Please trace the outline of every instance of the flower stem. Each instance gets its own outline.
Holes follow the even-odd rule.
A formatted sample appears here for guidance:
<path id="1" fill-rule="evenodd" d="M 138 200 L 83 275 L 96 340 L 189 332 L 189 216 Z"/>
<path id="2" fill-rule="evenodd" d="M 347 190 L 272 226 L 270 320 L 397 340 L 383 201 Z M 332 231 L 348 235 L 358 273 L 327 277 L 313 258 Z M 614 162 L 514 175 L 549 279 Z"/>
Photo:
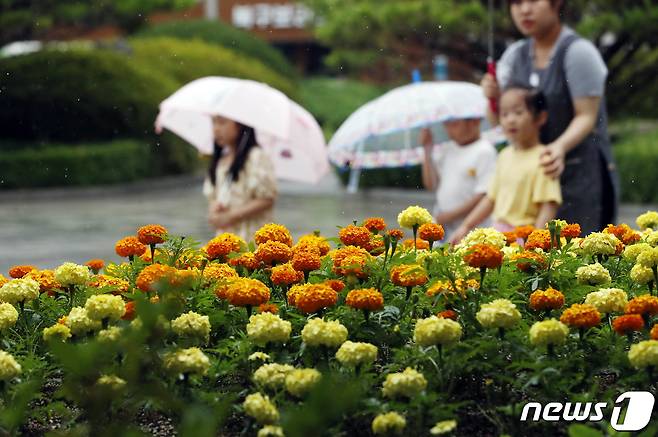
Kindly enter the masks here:
<path id="1" fill-rule="evenodd" d="M 413 233 L 414 245 L 414 255 L 417 255 L 417 243 L 416 239 L 418 227 L 417 223 L 416 225 L 413 225 L 412 229 Z"/>
<path id="2" fill-rule="evenodd" d="M 412 293 L 413 286 L 407 286 L 406 289 L 406 300 L 408 301 L 411 295 L 411 291 Z"/>
<path id="3" fill-rule="evenodd" d="M 246 310 L 248 318 L 250 318 L 252 314 L 252 306 L 250 305 L 246 305 Z"/>
<path id="4" fill-rule="evenodd" d="M 155 263 L 154 262 L 155 246 L 157 245 L 153 244 L 150 244 L 151 260 L 151 264 Z"/>

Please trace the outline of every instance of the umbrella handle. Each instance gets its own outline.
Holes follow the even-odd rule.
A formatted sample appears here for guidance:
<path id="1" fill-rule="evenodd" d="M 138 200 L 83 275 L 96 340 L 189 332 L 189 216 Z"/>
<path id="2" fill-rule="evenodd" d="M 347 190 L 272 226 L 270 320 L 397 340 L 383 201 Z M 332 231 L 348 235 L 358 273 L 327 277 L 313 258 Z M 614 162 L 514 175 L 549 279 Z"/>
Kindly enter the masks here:
<path id="1" fill-rule="evenodd" d="M 487 60 L 487 73 L 492 75 L 495 80 L 496 78 L 496 63 L 490 56 Z M 492 113 L 497 114 L 498 112 L 498 103 L 496 99 L 490 97 L 489 102 L 489 106 Z"/>

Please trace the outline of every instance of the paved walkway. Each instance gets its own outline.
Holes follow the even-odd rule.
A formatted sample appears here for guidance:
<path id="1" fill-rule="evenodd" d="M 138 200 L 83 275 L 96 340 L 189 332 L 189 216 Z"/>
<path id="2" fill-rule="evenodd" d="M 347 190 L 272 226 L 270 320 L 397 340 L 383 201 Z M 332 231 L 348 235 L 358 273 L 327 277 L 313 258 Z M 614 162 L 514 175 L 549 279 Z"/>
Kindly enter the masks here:
<path id="1" fill-rule="evenodd" d="M 65 261 L 83 262 L 94 257 L 118 261 L 118 257 L 114 254 L 114 242 L 120 238 L 134 233 L 140 225 L 159 222 L 175 234 L 186 235 L 201 241 L 211 238 L 212 234 L 206 222 L 207 203 L 201 192 L 201 179 L 194 177 L 175 178 L 143 182 L 117 187 L 0 192 L 0 273 L 5 274 L 10 266 L 17 264 L 32 264 L 42 268 L 53 268 Z M 398 212 L 413 203 L 430 208 L 433 201 L 432 194 L 421 191 L 379 189 L 350 194 L 345 192 L 334 177 L 328 177 L 316 187 L 283 182 L 280 186 L 280 196 L 275 209 L 275 220 L 287 226 L 296 237 L 317 229 L 325 235 L 335 235 L 337 227 L 370 216 L 383 216 L 390 226 L 395 226 Z M 623 206 L 620 220 L 634 224 L 634 217 L 651 207 Z"/>

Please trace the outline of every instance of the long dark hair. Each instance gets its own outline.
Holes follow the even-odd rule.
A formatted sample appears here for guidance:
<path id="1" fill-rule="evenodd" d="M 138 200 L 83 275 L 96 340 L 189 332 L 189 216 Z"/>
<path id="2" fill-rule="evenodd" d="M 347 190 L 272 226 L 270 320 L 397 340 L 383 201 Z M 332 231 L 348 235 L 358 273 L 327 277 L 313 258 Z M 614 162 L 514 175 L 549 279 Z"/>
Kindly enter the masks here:
<path id="1" fill-rule="evenodd" d="M 240 172 L 244 167 L 250 152 L 257 144 L 255 132 L 253 128 L 236 122 L 239 131 L 234 160 L 229 168 L 230 180 L 234 182 L 238 180 Z M 210 180 L 213 186 L 216 185 L 216 169 L 223 152 L 224 146 L 215 142 L 214 149 L 208 172 Z"/>

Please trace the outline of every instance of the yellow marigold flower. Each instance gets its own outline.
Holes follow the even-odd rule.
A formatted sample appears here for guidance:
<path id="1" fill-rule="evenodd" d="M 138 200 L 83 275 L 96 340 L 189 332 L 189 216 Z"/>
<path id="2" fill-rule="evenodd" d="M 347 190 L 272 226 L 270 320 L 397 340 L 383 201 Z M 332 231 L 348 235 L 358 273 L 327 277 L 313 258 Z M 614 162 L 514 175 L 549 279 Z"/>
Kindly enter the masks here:
<path id="1" fill-rule="evenodd" d="M 445 234 L 444 228 L 440 224 L 430 223 L 425 223 L 419 227 L 418 232 L 418 238 L 431 242 L 434 242 L 442 240 Z"/>
<path id="2" fill-rule="evenodd" d="M 433 221 L 432 216 L 427 209 L 417 206 L 411 206 L 399 213 L 398 218 L 398 223 L 401 227 L 406 228 L 411 228 L 418 227 L 426 223 L 429 223 Z"/>
<path id="3" fill-rule="evenodd" d="M 21 365 L 16 361 L 12 355 L 4 351 L 0 350 L 0 381 L 8 381 L 16 377 L 21 374 L 22 370 Z"/>
<path id="4" fill-rule="evenodd" d="M 371 427 L 374 434 L 379 435 L 401 434 L 406 426 L 406 420 L 403 416 L 396 412 L 391 412 L 377 415 L 372 422 Z"/>
<path id="5" fill-rule="evenodd" d="M 476 315 L 478 321 L 484 328 L 502 328 L 509 329 L 518 323 L 521 318 L 520 312 L 516 309 L 516 305 L 506 299 L 496 299 L 489 303 L 482 304 L 480 309 Z"/>
<path id="6" fill-rule="evenodd" d="M 422 373 L 419 372 L 414 369 L 407 367 L 403 372 L 397 373 L 391 373 L 387 375 L 382 388 L 383 395 L 390 398 L 401 397 L 413 398 L 425 389 L 427 385 L 427 381 Z"/>
<path id="7" fill-rule="evenodd" d="M 251 271 L 258 269 L 260 265 L 260 263 L 256 258 L 255 254 L 252 252 L 245 252 L 238 257 L 234 258 L 229 261 L 232 266 L 239 266 L 243 267 L 248 270 Z"/>
<path id="8" fill-rule="evenodd" d="M 503 258 L 503 254 L 501 250 L 494 246 L 486 244 L 477 244 L 467 249 L 464 260 L 469 266 L 476 268 L 488 268 L 492 269 L 500 267 L 502 264 Z"/>
<path id="9" fill-rule="evenodd" d="M 296 369 L 288 373 L 285 379 L 285 383 L 286 391 L 296 397 L 301 398 L 305 396 L 320 380 L 322 376 L 318 370 L 311 368 L 305 369 Z"/>
<path id="10" fill-rule="evenodd" d="M 293 240 L 289 231 L 285 226 L 278 224 L 271 223 L 263 226 L 255 232 L 254 237 L 256 244 L 260 245 L 270 241 L 274 241 L 282 243 L 290 247 L 292 247 Z"/>
<path id="11" fill-rule="evenodd" d="M 86 334 L 92 331 L 100 330 L 101 326 L 100 321 L 94 320 L 89 317 L 85 308 L 79 307 L 73 307 L 65 320 L 65 324 L 70 330 L 72 334 L 77 336 Z"/>
<path id="12" fill-rule="evenodd" d="M 319 236 L 311 234 L 312 235 L 306 235 L 300 238 L 294 248 L 294 251 L 302 251 L 316 248 L 320 251 L 320 256 L 324 256 L 330 252 L 331 248 L 329 244 L 324 237 Z"/>
<path id="13" fill-rule="evenodd" d="M 589 304 L 595 307 L 600 313 L 605 314 L 616 312 L 623 312 L 628 302 L 627 294 L 623 290 L 616 288 L 602 288 L 595 292 L 592 292 L 587 295 L 585 300 L 585 304 Z"/>
<path id="14" fill-rule="evenodd" d="M 40 286 L 38 282 L 32 279 L 24 278 L 19 279 L 14 279 L 8 282 L 1 287 L 0 288 L 0 302 L 6 302 L 14 305 L 36 299 L 39 296 Z"/>
<path id="15" fill-rule="evenodd" d="M 477 244 L 487 244 L 502 250 L 502 248 L 507 244 L 507 240 L 504 234 L 492 228 L 476 228 L 467 234 L 461 242 L 459 246 L 459 252 L 462 252 Z"/>
<path id="16" fill-rule="evenodd" d="M 371 232 L 376 233 L 382 231 L 386 229 L 386 224 L 383 218 L 379 217 L 371 217 L 364 220 L 363 226 Z"/>
<path id="17" fill-rule="evenodd" d="M 337 292 L 330 287 L 324 284 L 307 284 L 303 291 L 296 296 L 294 300 L 294 306 L 298 308 L 301 311 L 307 314 L 315 313 L 321 309 L 335 305 L 338 298 Z"/>
<path id="18" fill-rule="evenodd" d="M 630 277 L 633 282 L 637 283 L 642 285 L 647 284 L 652 281 L 654 281 L 654 277 L 652 269 L 639 264 L 635 264 L 632 268 L 630 272 Z"/>
<path id="19" fill-rule="evenodd" d="M 0 273 L 0 287 L 1 287 L 8 282 L 10 281 Z"/>
<path id="20" fill-rule="evenodd" d="M 530 308 L 536 311 L 551 310 L 560 308 L 564 305 L 565 299 L 564 294 L 559 291 L 549 287 L 547 290 L 537 290 L 531 294 L 529 300 Z"/>
<path id="21" fill-rule="evenodd" d="M 113 326 L 106 329 L 104 329 L 98 332 L 97 337 L 100 342 L 112 343 L 118 341 L 121 337 L 123 333 L 123 329 L 117 326 Z"/>
<path id="22" fill-rule="evenodd" d="M 647 243 L 636 243 L 638 244 L 633 244 L 626 247 L 623 254 L 624 258 L 635 262 L 640 254 L 641 253 L 647 250 L 651 250 L 652 246 Z"/>
<path id="23" fill-rule="evenodd" d="M 585 266 L 579 267 L 576 272 L 576 277 L 578 282 L 582 284 L 595 285 L 600 285 L 610 283 L 612 279 L 607 269 L 599 263 L 596 263 Z"/>
<path id="24" fill-rule="evenodd" d="M 427 283 L 428 279 L 427 272 L 422 266 L 415 264 L 404 264 L 402 265 L 394 266 L 390 272 L 390 278 L 392 283 L 398 286 L 407 287 L 419 286 Z"/>
<path id="25" fill-rule="evenodd" d="M 654 211 L 647 211 L 647 212 L 637 217 L 636 223 L 641 230 L 650 229 L 658 229 L 658 212 Z"/>
<path id="26" fill-rule="evenodd" d="M 550 319 L 538 322 L 533 324 L 529 331 L 530 342 L 536 346 L 559 345 L 564 343 L 569 333 L 569 328 L 563 323 L 555 319 Z"/>
<path id="27" fill-rule="evenodd" d="M 89 267 L 67 262 L 58 267 L 55 271 L 55 280 L 64 286 L 83 285 L 87 283 L 91 278 L 91 273 Z"/>
<path id="28" fill-rule="evenodd" d="M 139 241 L 137 237 L 133 236 L 128 236 L 116 242 L 115 247 L 115 252 L 121 257 L 129 257 L 140 256 L 146 252 L 147 247 Z"/>
<path id="29" fill-rule="evenodd" d="M 636 297 L 629 301 L 624 311 L 628 314 L 637 314 L 646 315 L 644 314 L 653 315 L 658 314 L 658 297 L 652 296 L 648 294 Z"/>
<path id="30" fill-rule="evenodd" d="M 628 355 L 629 360 L 631 365 L 637 369 L 644 368 L 651 366 L 653 367 L 658 366 L 658 341 L 654 340 L 645 340 L 647 341 L 642 341 L 636 344 L 631 345 Z"/>
<path id="31" fill-rule="evenodd" d="M 349 225 L 339 230 L 339 237 L 342 243 L 346 246 L 354 246 L 366 248 L 369 245 L 371 233 L 366 227 L 352 225 Z"/>
<path id="32" fill-rule="evenodd" d="M 136 280 L 136 284 L 139 289 L 145 292 L 154 292 L 158 291 L 158 288 L 169 284 L 174 280 L 177 273 L 176 269 L 172 267 L 159 264 L 153 264 L 145 267 L 139 274 Z"/>
<path id="33" fill-rule="evenodd" d="M 117 321 L 125 314 L 125 305 L 123 299 L 119 296 L 104 294 L 100 295 L 95 295 L 88 298 L 85 305 L 85 309 L 89 318 L 99 321 L 106 320 Z"/>
<path id="34" fill-rule="evenodd" d="M 528 237 L 524 246 L 526 250 L 531 251 L 536 249 L 540 249 L 544 251 L 549 251 L 551 247 L 551 236 L 548 230 L 541 229 L 537 229 L 532 232 Z"/>
<path id="35" fill-rule="evenodd" d="M 270 400 L 268 396 L 263 395 L 260 393 L 254 393 L 249 395 L 248 395 L 242 405 L 246 414 L 254 419 L 261 424 L 271 424 L 277 422 L 279 419 L 279 414 L 275 405 Z"/>
<path id="36" fill-rule="evenodd" d="M 258 437 L 284 437 L 283 429 L 281 427 L 277 426 L 270 425 L 266 425 L 258 431 L 257 436 Z"/>
<path id="37" fill-rule="evenodd" d="M 425 265 L 429 262 L 430 263 L 438 260 L 444 255 L 438 251 L 422 250 L 418 250 L 416 256 L 416 263 L 420 265 Z"/>
<path id="38" fill-rule="evenodd" d="M 304 280 L 304 276 L 302 272 L 295 269 L 291 263 L 286 263 L 273 267 L 271 273 L 271 280 L 274 285 L 286 285 L 286 286 L 303 281 Z"/>
<path id="39" fill-rule="evenodd" d="M 246 244 L 239 236 L 229 233 L 223 233 L 209 241 L 205 247 L 204 250 L 209 260 L 220 259 L 225 257 L 232 253 L 237 253 L 241 251 L 242 247 L 246 246 Z"/>
<path id="40" fill-rule="evenodd" d="M 66 325 L 60 323 L 56 323 L 56 324 L 50 327 L 44 328 L 42 333 L 44 341 L 48 342 L 49 341 L 57 340 L 63 342 L 72 337 L 71 329 Z"/>
<path id="41" fill-rule="evenodd" d="M 351 291 L 347 294 L 345 303 L 352 308 L 371 311 L 376 311 L 383 308 L 384 301 L 382 293 L 373 288 L 366 289 L 356 289 Z"/>
<path id="42" fill-rule="evenodd" d="M 171 322 L 171 328 L 176 334 L 182 337 L 196 337 L 208 340 L 211 329 L 211 327 L 208 316 L 202 315 L 192 311 L 181 315 Z"/>
<path id="43" fill-rule="evenodd" d="M 452 295 L 458 292 L 464 299 L 466 295 L 467 290 L 475 290 L 479 289 L 479 281 L 472 279 L 465 280 L 461 278 L 457 278 L 454 285 L 448 280 L 438 281 L 429 287 L 426 293 L 429 297 L 433 297 L 439 294 L 446 295 Z"/>
<path id="44" fill-rule="evenodd" d="M 457 426 L 457 420 L 447 420 L 441 421 L 436 423 L 430 430 L 430 435 L 440 435 L 452 432 Z"/>
<path id="45" fill-rule="evenodd" d="M 10 268 L 8 272 L 10 277 L 14 279 L 18 279 L 22 278 L 29 273 L 38 269 L 31 265 L 18 265 Z"/>
<path id="46" fill-rule="evenodd" d="M 292 257 L 292 249 L 286 244 L 274 241 L 268 241 L 258 246 L 255 256 L 258 261 L 268 265 L 275 263 L 284 263 L 289 261 Z"/>
<path id="47" fill-rule="evenodd" d="M 115 375 L 103 375 L 96 381 L 96 385 L 100 388 L 108 390 L 114 392 L 120 391 L 126 386 L 127 382 L 121 378 Z"/>
<path id="48" fill-rule="evenodd" d="M 636 263 L 648 268 L 652 268 L 658 266 L 658 247 L 649 250 L 645 250 L 640 253 L 637 258 Z"/>
<path id="49" fill-rule="evenodd" d="M 345 341 L 340 347 L 336 353 L 336 358 L 343 366 L 352 367 L 360 365 L 365 365 L 373 363 L 377 358 L 378 348 L 370 343 Z"/>
<path id="50" fill-rule="evenodd" d="M 89 287 L 100 289 L 104 291 L 110 291 L 113 293 L 121 294 L 129 292 L 130 287 L 129 282 L 123 279 L 113 277 L 101 274 L 101 275 L 94 276 L 88 284 Z"/>
<path id="51" fill-rule="evenodd" d="M 307 322 L 302 331 L 302 340 L 309 346 L 324 346 L 334 348 L 338 347 L 347 340 L 348 332 L 347 328 L 338 321 L 326 321 L 320 318 L 313 318 Z"/>
<path id="52" fill-rule="evenodd" d="M 440 318 L 432 315 L 431 317 L 417 320 L 414 331 L 414 342 L 423 347 L 439 345 L 447 345 L 455 343 L 461 338 L 462 332 L 461 326 L 458 322 L 445 318 Z"/>
<path id="53" fill-rule="evenodd" d="M 294 366 L 286 364 L 271 363 L 273 364 L 265 364 L 260 367 L 254 372 L 253 377 L 254 382 L 259 386 L 264 388 L 273 389 L 283 388 L 285 386 L 286 376 L 295 370 Z"/>
<path id="54" fill-rule="evenodd" d="M 18 311 L 9 303 L 0 303 L 0 332 L 13 326 L 14 326 L 18 319 Z"/>
<path id="55" fill-rule="evenodd" d="M 257 279 L 245 278 L 239 278 L 229 283 L 226 293 L 228 301 L 235 306 L 257 306 L 268 301 L 270 297 L 270 290 L 267 286 Z"/>
<path id="56" fill-rule="evenodd" d="M 597 309 L 594 306 L 586 304 L 573 304 L 571 307 L 565 310 L 559 320 L 567 325 L 578 328 L 591 328 L 600 324 L 601 316 Z"/>
<path id="57" fill-rule="evenodd" d="M 264 345 L 271 342 L 284 343 L 289 340 L 292 329 L 291 323 L 282 319 L 278 315 L 267 312 L 250 316 L 246 329 L 248 338 L 257 344 Z"/>
<path id="58" fill-rule="evenodd" d="M 653 247 L 654 247 L 658 246 L 658 230 L 651 232 L 646 235 L 644 239 L 647 243 Z M 639 238 L 639 234 L 637 234 L 638 236 Z M 628 243 L 631 244 L 633 243 Z"/>
<path id="59" fill-rule="evenodd" d="M 530 251 L 522 251 L 524 252 L 516 253 L 512 254 L 509 258 L 511 262 L 516 263 L 518 270 L 526 272 L 534 269 L 541 270 L 545 269 L 547 266 L 547 261 L 545 256 L 541 253 Z"/>
<path id="60" fill-rule="evenodd" d="M 172 353 L 167 354 L 164 358 L 164 364 L 166 369 L 174 373 L 183 374 L 194 373 L 204 375 L 210 366 L 210 361 L 208 358 L 199 348 L 191 347 L 192 348 L 182 349 Z"/>
<path id="61" fill-rule="evenodd" d="M 580 246 L 586 254 L 593 255 L 614 255 L 616 252 L 617 245 L 619 241 L 615 235 L 613 234 L 602 232 L 593 232 L 586 237 L 580 242 Z"/>
<path id="62" fill-rule="evenodd" d="M 294 269 L 303 272 L 308 272 L 319 269 L 321 266 L 321 262 L 320 253 L 319 249 L 309 247 L 308 249 L 304 250 L 297 249 L 293 250 L 293 254 L 291 264 Z"/>
<path id="63" fill-rule="evenodd" d="M 254 361 L 258 360 L 265 361 L 269 361 L 271 357 L 267 354 L 263 352 L 253 352 L 248 358 L 249 361 Z"/>

